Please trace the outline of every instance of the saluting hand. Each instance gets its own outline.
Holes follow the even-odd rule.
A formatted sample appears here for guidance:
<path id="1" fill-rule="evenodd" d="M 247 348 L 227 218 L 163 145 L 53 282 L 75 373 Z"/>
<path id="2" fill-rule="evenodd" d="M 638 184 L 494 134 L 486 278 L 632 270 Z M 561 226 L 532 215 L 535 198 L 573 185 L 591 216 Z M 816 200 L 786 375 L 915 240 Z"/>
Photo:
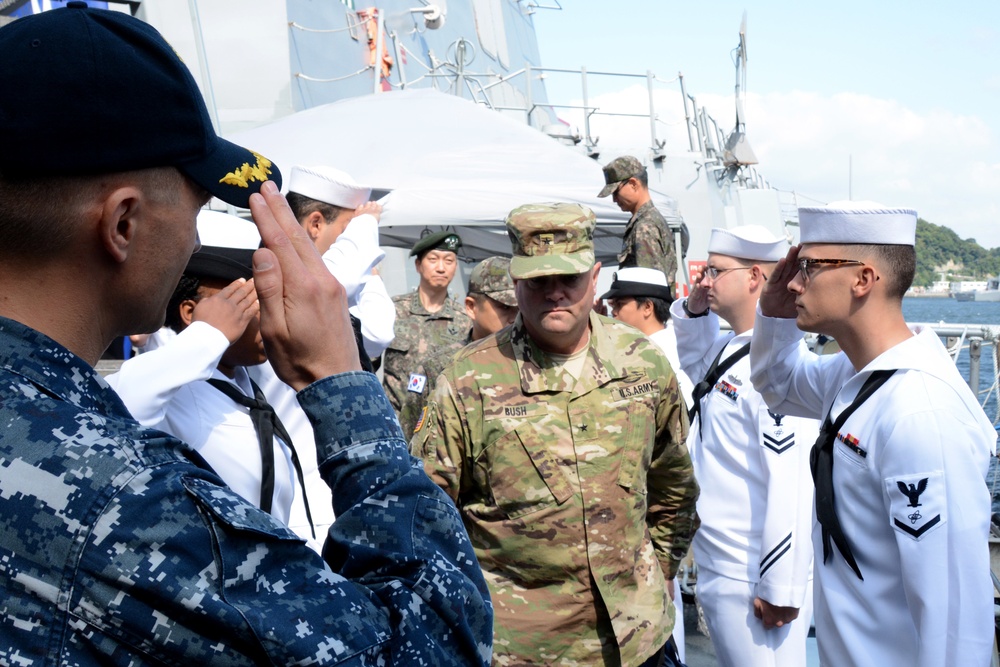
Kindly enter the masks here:
<path id="1" fill-rule="evenodd" d="M 259 194 L 250 195 L 250 209 L 265 246 L 254 253 L 254 279 L 260 302 L 261 331 L 268 357 L 278 376 L 297 391 L 317 380 L 337 373 L 362 370 L 348 313 L 346 293 L 342 285 L 332 276 L 305 230 L 299 224 L 273 182 L 264 182 Z"/>
<path id="2" fill-rule="evenodd" d="M 365 214 L 372 215 L 379 222 L 382 210 L 382 206 L 377 202 L 373 201 L 369 201 L 358 207 L 355 211 L 354 218 Z"/>
<path id="3" fill-rule="evenodd" d="M 768 279 L 761 293 L 759 303 L 762 314 L 769 317 L 792 319 L 796 318 L 795 295 L 787 287 L 798 272 L 798 253 L 801 246 L 792 246 L 785 258 L 779 260 L 772 274 Z"/>
<path id="4" fill-rule="evenodd" d="M 700 314 L 705 312 L 709 309 L 708 292 L 707 288 L 702 285 L 704 274 L 703 270 L 696 269 L 690 276 L 691 289 L 687 301 L 688 311 L 694 314 Z"/>
<path id="5" fill-rule="evenodd" d="M 191 321 L 203 321 L 223 333 L 231 344 L 236 342 L 243 334 L 248 324 L 259 311 L 259 304 L 254 288 L 253 280 L 247 281 L 240 278 L 213 295 L 200 299 L 194 307 Z"/>

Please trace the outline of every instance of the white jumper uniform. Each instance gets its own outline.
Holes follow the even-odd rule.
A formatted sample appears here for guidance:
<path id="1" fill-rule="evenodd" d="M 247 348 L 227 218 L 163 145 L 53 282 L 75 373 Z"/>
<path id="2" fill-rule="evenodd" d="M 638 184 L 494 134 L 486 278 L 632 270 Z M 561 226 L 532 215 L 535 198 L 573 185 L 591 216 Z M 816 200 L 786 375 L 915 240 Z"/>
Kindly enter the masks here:
<path id="1" fill-rule="evenodd" d="M 262 465 L 259 442 L 248 408 L 239 405 L 205 380 L 216 378 L 233 384 L 251 398 L 253 394 L 246 371 L 237 366 L 234 379 L 229 379 L 217 370 L 217 365 L 230 344 L 224 334 L 205 322 L 194 322 L 164 345 L 123 362 L 120 371 L 105 378 L 138 422 L 173 435 L 192 446 L 234 491 L 259 508 L 262 473 Z M 271 514 L 285 523 L 289 521 L 296 483 L 290 452 L 280 438 L 274 437 L 274 492 Z"/>
<path id="2" fill-rule="evenodd" d="M 813 487 L 808 456 L 820 428 L 816 421 L 785 416 L 768 410 L 761 395 L 750 385 L 750 358 L 746 355 L 725 372 L 701 400 L 699 416 L 691 424 L 688 444 L 701 492 L 697 503 L 701 525 L 692 543 L 698 571 L 697 597 L 701 601 L 720 665 L 806 665 L 805 643 L 811 620 L 812 520 Z M 694 380 L 701 381 L 721 349 L 725 348 L 722 362 L 751 340 L 752 330 L 736 335 L 720 332 L 717 314 L 688 319 L 679 300 L 670 306 L 682 368 Z M 799 608 L 799 618 L 780 628 L 765 629 L 761 620 L 754 618 L 753 601 L 756 596 L 776 606 Z M 800 332 L 797 343 L 804 346 Z"/>
<path id="3" fill-rule="evenodd" d="M 815 622 L 821 662 L 825 665 L 905 665 L 909 667 L 976 666 L 989 664 L 994 631 L 993 599 L 988 547 L 991 500 L 985 481 L 990 456 L 995 453 L 996 433 L 933 330 L 925 329 L 880 355 L 857 373 L 844 353 L 819 357 L 803 350 L 798 343 L 801 335 L 793 319 L 766 318 L 759 313 L 751 351 L 754 384 L 774 410 L 816 418 L 837 417 L 853 400 L 873 370 L 900 369 L 846 420 L 833 442 L 833 482 L 836 512 L 864 579 L 860 581 L 833 543 L 829 559 L 824 564 L 821 527 L 815 526 L 816 572 Z"/>
<path id="4" fill-rule="evenodd" d="M 694 386 L 692 381 L 681 367 L 679 358 L 675 328 L 671 318 L 662 329 L 648 336 L 666 355 L 677 378 L 680 391 L 686 408 L 690 408 L 692 404 L 692 394 Z"/>
<path id="5" fill-rule="evenodd" d="M 395 309 L 381 278 L 371 272 L 386 255 L 379 245 L 378 222 L 374 216 L 366 214 L 353 218 L 343 232 L 323 255 L 323 261 L 332 274 L 343 286 L 347 295 L 350 312 L 361 320 L 362 336 L 365 350 L 372 359 L 380 356 L 394 337 Z"/>
<path id="6" fill-rule="evenodd" d="M 324 263 L 345 289 L 350 312 L 361 320 L 362 336 L 365 350 L 371 358 L 379 357 L 394 337 L 395 307 L 380 277 L 370 272 L 385 256 L 378 243 L 378 221 L 368 214 L 355 217 L 323 256 Z M 301 497 L 293 504 L 288 526 L 320 553 L 328 529 L 334 520 L 331 491 L 318 472 L 313 427 L 298 402 L 295 391 L 277 377 L 269 362 L 247 369 L 276 411 L 294 443 L 304 475 L 306 491 L 313 519 L 313 527 L 309 523 Z M 330 342 L 333 344 L 354 344 L 354 340 Z M 314 525 L 317 540 L 311 539 Z"/>

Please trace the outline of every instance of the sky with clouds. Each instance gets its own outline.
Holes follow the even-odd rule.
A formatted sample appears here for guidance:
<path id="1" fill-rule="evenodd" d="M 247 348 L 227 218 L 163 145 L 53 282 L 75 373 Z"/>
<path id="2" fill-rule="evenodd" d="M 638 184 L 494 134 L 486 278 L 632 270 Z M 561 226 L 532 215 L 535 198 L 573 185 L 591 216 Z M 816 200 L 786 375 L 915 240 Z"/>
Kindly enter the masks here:
<path id="1" fill-rule="evenodd" d="M 678 85 L 672 80 L 682 71 L 687 93 L 695 96 L 727 132 L 733 127 L 735 75 L 733 56 L 744 11 L 747 17 L 746 131 L 762 172 L 777 189 L 794 192 L 802 206 L 850 198 L 915 208 L 924 220 L 948 227 L 990 249 L 1000 244 L 1000 0 L 970 0 L 950 3 L 892 0 L 816 3 L 710 0 L 536 0 L 539 5 L 562 5 L 562 10 L 537 9 L 534 19 L 543 67 L 656 74 L 657 137 L 667 139 L 665 151 L 688 149 Z M 589 98 L 606 111 L 642 111 L 648 100 L 645 80 L 589 76 Z M 648 144 L 649 120 L 595 119 L 602 144 L 624 137 Z M 545 77 L 550 101 L 580 104 L 580 76 L 551 74 Z M 578 112 L 563 109 L 558 115 L 575 126 L 583 126 Z"/>

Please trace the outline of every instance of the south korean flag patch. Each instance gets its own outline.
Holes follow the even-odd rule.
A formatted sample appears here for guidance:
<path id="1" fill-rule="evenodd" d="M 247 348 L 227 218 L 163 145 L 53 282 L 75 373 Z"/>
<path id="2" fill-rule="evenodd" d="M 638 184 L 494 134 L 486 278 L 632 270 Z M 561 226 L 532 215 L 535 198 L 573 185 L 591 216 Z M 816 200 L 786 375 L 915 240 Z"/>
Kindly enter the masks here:
<path id="1" fill-rule="evenodd" d="M 761 445 L 775 454 L 780 455 L 793 448 L 796 442 L 795 431 L 787 422 L 787 417 L 762 407 L 759 417 Z"/>
<path id="2" fill-rule="evenodd" d="M 947 519 L 943 473 L 938 471 L 890 478 L 885 480 L 885 489 L 890 502 L 890 522 L 895 530 L 918 542 L 926 535 L 936 530 L 946 523 Z"/>
<path id="3" fill-rule="evenodd" d="M 407 390 L 412 393 L 423 394 L 427 381 L 426 375 L 416 374 L 410 374 Z"/>

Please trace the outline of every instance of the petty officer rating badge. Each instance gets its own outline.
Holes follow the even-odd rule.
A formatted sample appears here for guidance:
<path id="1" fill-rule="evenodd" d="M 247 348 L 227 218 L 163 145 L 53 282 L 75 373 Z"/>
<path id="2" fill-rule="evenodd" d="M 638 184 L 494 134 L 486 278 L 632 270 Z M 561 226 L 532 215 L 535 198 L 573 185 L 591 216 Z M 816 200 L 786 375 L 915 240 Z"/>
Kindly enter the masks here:
<path id="1" fill-rule="evenodd" d="M 947 522 L 944 488 L 941 472 L 928 472 L 890 478 L 885 480 L 886 492 L 890 500 L 890 511 L 894 528 L 901 533 L 917 541 L 921 540 L 927 533 Z"/>
<path id="2" fill-rule="evenodd" d="M 782 424 L 783 415 L 767 410 L 768 419 L 764 419 L 762 415 L 760 420 L 761 428 L 762 445 L 779 455 L 788 450 L 795 445 L 795 436 L 794 431 L 786 434 L 786 431 Z"/>

